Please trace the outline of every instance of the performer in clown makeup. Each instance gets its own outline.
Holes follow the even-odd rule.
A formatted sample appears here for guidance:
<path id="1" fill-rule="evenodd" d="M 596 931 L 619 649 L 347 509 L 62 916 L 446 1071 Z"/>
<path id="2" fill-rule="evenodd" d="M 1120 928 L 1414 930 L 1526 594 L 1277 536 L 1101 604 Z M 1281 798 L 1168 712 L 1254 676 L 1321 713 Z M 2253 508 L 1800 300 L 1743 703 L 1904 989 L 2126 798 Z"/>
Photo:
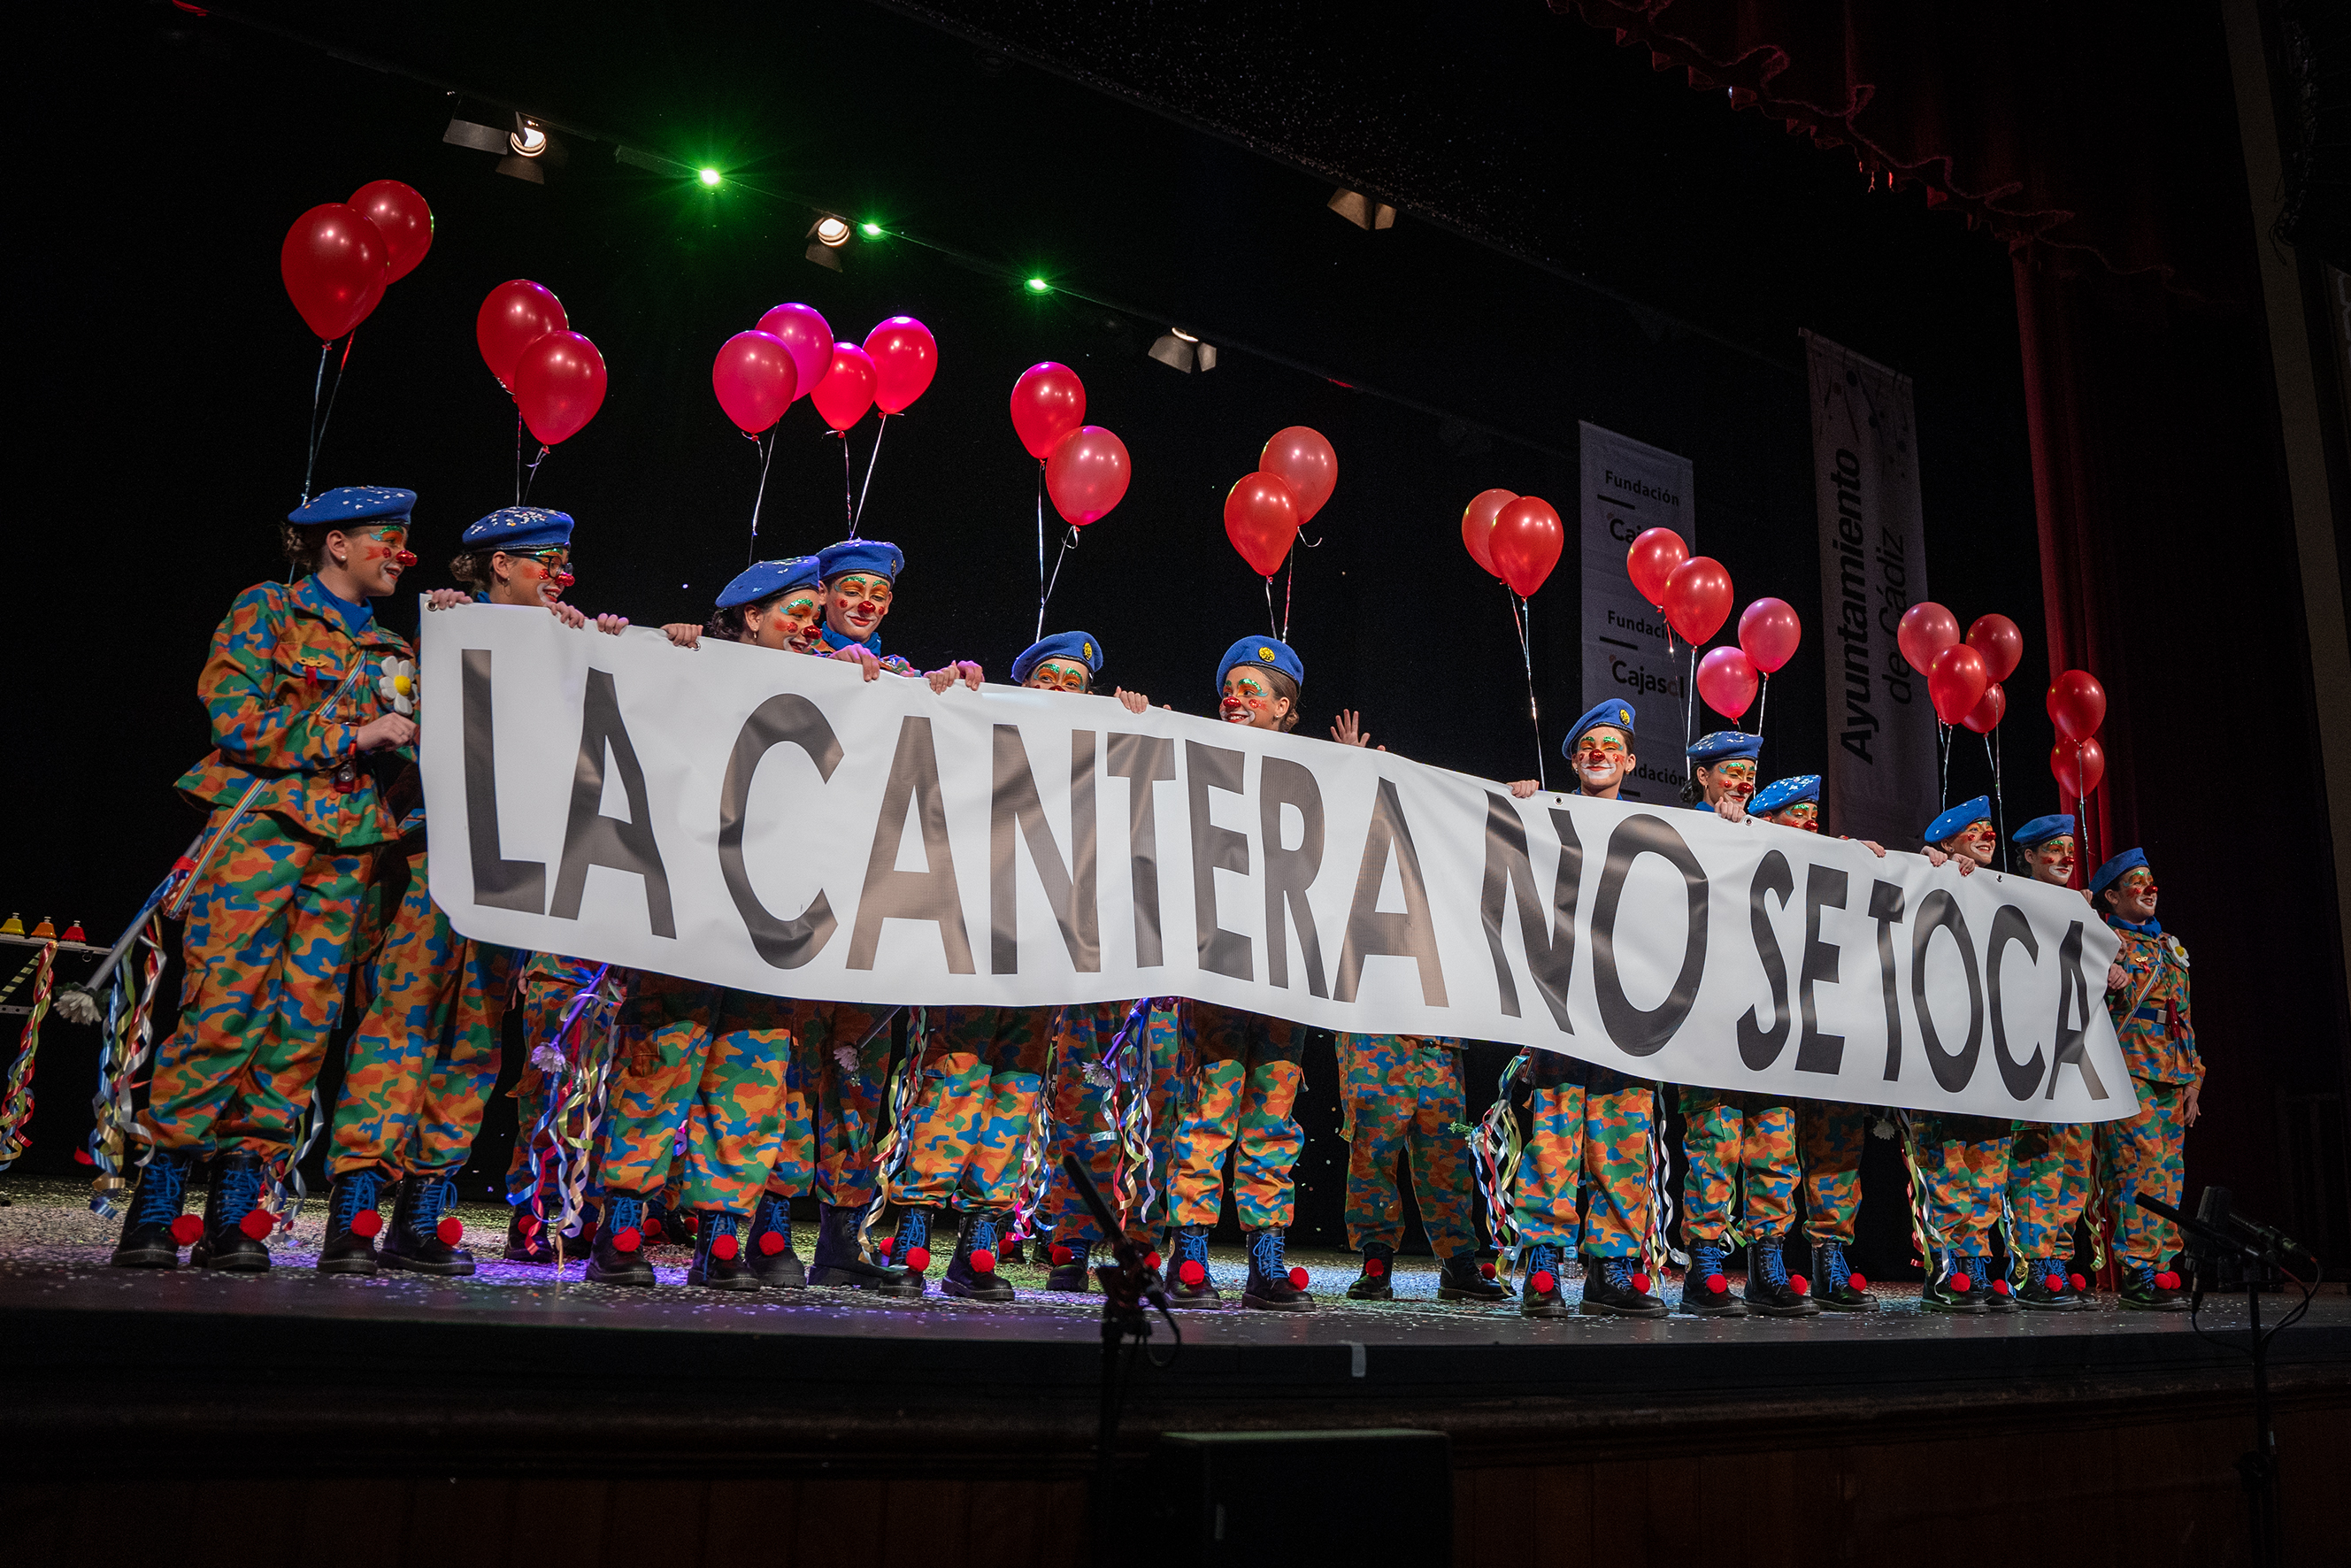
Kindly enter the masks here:
<path id="1" fill-rule="evenodd" d="M 2188 953 L 2176 936 L 2166 934 L 2157 915 L 2158 888 L 2143 851 L 2134 847 L 2106 862 L 2089 881 L 2093 903 L 2118 937 L 2122 984 L 2112 987 L 2106 996 L 2141 1109 L 2129 1120 L 2097 1124 L 2099 1154 L 2113 1192 L 2121 1305 L 2136 1310 L 2184 1310 L 2189 1304 L 2168 1262 L 2180 1245 L 2177 1228 L 2135 1201 L 2142 1191 L 2177 1207 L 2184 1186 L 2184 1133 L 2198 1121 L 2203 1070 L 2191 1019 Z"/>
<path id="2" fill-rule="evenodd" d="M 2091 1305 L 2086 1279 L 2071 1270 L 2075 1227 L 2085 1211 L 2092 1177 L 2095 1131 L 2087 1124 L 2019 1124 L 2011 1142 L 2006 1207 L 2010 1217 L 2011 1270 L 2022 1277 L 2014 1287 L 2017 1304 L 2030 1310 L 2085 1310 Z M 2011 837 L 2033 881 L 2070 888 L 2076 862 L 2074 816 L 2055 813 L 2028 821 Z"/>
<path id="3" fill-rule="evenodd" d="M 1734 823 L 1744 820 L 1747 801 L 1755 792 L 1762 737 L 1736 730 L 1711 732 L 1687 747 L 1687 756 L 1691 767 L 1690 776 L 1682 791 L 1684 801 Z"/>
<path id="4" fill-rule="evenodd" d="M 856 657 L 870 658 L 879 668 L 893 674 L 926 678 L 935 692 L 942 693 L 959 681 L 976 692 L 984 681 L 980 666 L 969 661 L 957 661 L 924 674 L 898 655 L 883 655 L 879 627 L 893 607 L 895 582 L 904 567 L 904 553 L 894 545 L 876 540 L 851 539 L 828 547 L 818 554 L 825 598 L 823 623 L 818 633 L 824 647 Z"/>

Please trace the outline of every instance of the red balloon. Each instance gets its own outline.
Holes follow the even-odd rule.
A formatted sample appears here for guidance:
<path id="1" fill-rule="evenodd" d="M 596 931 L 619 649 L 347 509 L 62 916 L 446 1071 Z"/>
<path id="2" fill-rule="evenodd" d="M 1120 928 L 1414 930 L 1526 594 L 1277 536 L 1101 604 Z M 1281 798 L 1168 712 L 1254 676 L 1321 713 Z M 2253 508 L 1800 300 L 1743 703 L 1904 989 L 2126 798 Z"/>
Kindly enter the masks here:
<path id="1" fill-rule="evenodd" d="M 782 340 L 791 350 L 796 371 L 796 396 L 811 393 L 831 368 L 833 334 L 824 317 L 813 308 L 800 303 L 785 303 L 773 308 L 761 317 L 757 329 Z"/>
<path id="2" fill-rule="evenodd" d="M 1245 476 L 1233 486 L 1224 504 L 1224 518 L 1229 539 L 1259 575 L 1269 578 L 1279 569 L 1293 544 L 1299 527 L 1295 499 L 1283 479 L 1259 470 Z"/>
<path id="3" fill-rule="evenodd" d="M 1335 454 L 1327 439 L 1310 427 L 1293 426 L 1280 430 L 1266 444 L 1261 454 L 1259 471 L 1277 475 L 1291 489 L 1301 526 L 1322 508 L 1335 488 L 1337 468 Z"/>
<path id="4" fill-rule="evenodd" d="M 1957 618 L 1946 608 L 1931 601 L 1921 601 L 1909 607 L 1901 616 L 1897 629 L 1897 645 L 1904 659 L 1917 671 L 1928 671 L 1937 653 L 1961 642 Z"/>
<path id="5" fill-rule="evenodd" d="M 1029 367 L 1018 380 L 1010 398 L 1010 413 L 1019 441 L 1033 458 L 1047 459 L 1064 437 L 1082 425 L 1087 397 L 1081 382 L 1074 371 L 1058 362 L 1045 361 Z"/>
<path id="6" fill-rule="evenodd" d="M 1759 671 L 1747 653 L 1738 648 L 1721 647 L 1708 651 L 1699 661 L 1697 676 L 1698 692 L 1709 708 L 1735 721 L 1742 717 L 1754 700 L 1760 682 Z"/>
<path id="7" fill-rule="evenodd" d="M 1045 476 L 1047 491 L 1060 515 L 1073 526 L 1083 527 L 1108 514 L 1121 502 L 1132 478 L 1129 454 L 1120 438 L 1103 427 L 1086 425 L 1066 433 L 1047 459 Z"/>
<path id="8" fill-rule="evenodd" d="M 568 319 L 558 298 L 541 285 L 517 278 L 490 290 L 476 316 L 477 345 L 486 363 L 501 384 L 512 391 L 516 363 L 524 350 L 542 336 L 568 329 Z"/>
<path id="9" fill-rule="evenodd" d="M 1507 503 L 1498 513 L 1488 540 L 1488 549 L 1498 574 L 1521 598 L 1531 597 L 1550 576 L 1561 557 L 1564 541 L 1564 528 L 1557 511 L 1542 499 L 1529 495 Z"/>
<path id="10" fill-rule="evenodd" d="M 856 423 L 874 401 L 875 366 L 863 350 L 854 345 L 836 341 L 832 347 L 828 371 L 816 386 L 810 396 L 820 415 L 833 431 L 843 434 Z"/>
<path id="11" fill-rule="evenodd" d="M 372 311 L 386 287 L 387 247 L 379 229 L 362 214 L 343 204 L 326 204 L 309 209 L 291 225 L 281 247 L 281 275 L 292 303 L 314 333 L 329 342 L 347 334 Z"/>
<path id="12" fill-rule="evenodd" d="M 1983 657 L 1973 649 L 1956 643 L 1936 653 L 1928 668 L 1928 686 L 1931 703 L 1939 719 L 1947 725 L 1959 723 L 1972 712 L 1991 685 Z"/>
<path id="13" fill-rule="evenodd" d="M 421 193 L 403 183 L 389 179 L 371 182 L 353 193 L 347 204 L 374 224 L 385 243 L 387 253 L 386 283 L 397 281 L 414 269 L 429 250 L 434 237 L 434 216 Z"/>
<path id="14" fill-rule="evenodd" d="M 1977 734 L 1988 734 L 2002 721 L 2005 710 L 2004 688 L 1995 681 L 1987 686 L 1976 706 L 1959 721 L 1967 727 Z"/>
<path id="15" fill-rule="evenodd" d="M 607 389 L 607 368 L 593 343 L 580 334 L 567 329 L 545 334 L 524 350 L 514 366 L 513 394 L 531 434 L 545 445 L 558 444 L 585 426 L 600 409 Z"/>
<path id="16" fill-rule="evenodd" d="M 788 343 L 766 331 L 753 330 L 736 334 L 723 345 L 715 361 L 712 374 L 714 389 L 724 412 L 747 434 L 758 435 L 775 424 L 797 395 L 797 366 Z"/>
<path id="17" fill-rule="evenodd" d="M 2099 682 L 2085 671 L 2067 669 L 2053 681 L 2045 698 L 2046 711 L 2061 738 L 2070 741 L 2085 741 L 2095 735 L 2102 724 L 2106 709 L 2106 697 Z"/>
<path id="18" fill-rule="evenodd" d="M 1983 656 L 1994 683 L 2004 682 L 2017 668 L 2023 653 L 2023 638 L 2014 621 L 2001 614 L 1991 613 L 1978 618 L 1968 629 L 1965 641 Z"/>
<path id="19" fill-rule="evenodd" d="M 1515 493 L 1497 487 L 1482 491 L 1469 502 L 1463 514 L 1461 528 L 1464 545 L 1480 568 L 1498 578 L 1501 575 L 1490 555 L 1490 538 L 1495 520 L 1502 507 L 1520 498 Z"/>
<path id="20" fill-rule="evenodd" d="M 2076 743 L 2062 741 L 2053 747 L 2050 757 L 2052 773 L 2063 790 L 2078 802 L 2095 790 L 2103 777 L 2105 763 L 2101 744 L 2093 737 Z"/>
<path id="21" fill-rule="evenodd" d="M 1689 644 L 1701 645 L 1714 635 L 1728 618 L 1734 592 L 1729 571 L 1712 558 L 1692 557 L 1672 570 L 1665 586 L 1662 608 L 1674 629 Z"/>
<path id="22" fill-rule="evenodd" d="M 1801 621 L 1793 607 L 1778 598 L 1765 597 L 1753 601 L 1740 615 L 1738 632 L 1740 645 L 1754 666 L 1764 674 L 1777 673 L 1791 659 L 1801 643 Z"/>
<path id="23" fill-rule="evenodd" d="M 1643 531 L 1633 542 L 1627 552 L 1627 571 L 1635 586 L 1652 605 L 1662 610 L 1665 605 L 1667 581 L 1672 571 L 1688 559 L 1687 545 L 1675 530 L 1658 526 Z"/>
<path id="24" fill-rule="evenodd" d="M 931 332 L 912 317 L 899 316 L 885 320 L 869 332 L 863 350 L 873 363 L 875 376 L 874 402 L 885 415 L 899 413 L 921 397 L 930 385 L 937 369 L 937 347 Z"/>

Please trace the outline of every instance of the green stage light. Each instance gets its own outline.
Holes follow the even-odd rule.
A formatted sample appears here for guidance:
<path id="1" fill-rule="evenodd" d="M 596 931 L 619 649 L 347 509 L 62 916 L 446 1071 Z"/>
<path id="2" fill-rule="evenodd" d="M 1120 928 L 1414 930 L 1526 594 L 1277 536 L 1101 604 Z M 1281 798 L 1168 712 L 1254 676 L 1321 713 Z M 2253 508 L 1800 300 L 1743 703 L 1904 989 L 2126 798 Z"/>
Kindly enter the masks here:
<path id="1" fill-rule="evenodd" d="M 860 225 L 861 233 L 867 238 L 881 237 L 884 232 L 880 225 L 868 221 Z"/>
<path id="2" fill-rule="evenodd" d="M 1031 293 L 1044 294 L 1051 291 L 1051 285 L 1044 277 L 1031 277 L 1026 280 L 1025 287 Z"/>
<path id="3" fill-rule="evenodd" d="M 723 174 L 717 168 L 705 166 L 699 170 L 699 180 L 704 186 L 714 188 L 717 187 L 722 183 Z"/>

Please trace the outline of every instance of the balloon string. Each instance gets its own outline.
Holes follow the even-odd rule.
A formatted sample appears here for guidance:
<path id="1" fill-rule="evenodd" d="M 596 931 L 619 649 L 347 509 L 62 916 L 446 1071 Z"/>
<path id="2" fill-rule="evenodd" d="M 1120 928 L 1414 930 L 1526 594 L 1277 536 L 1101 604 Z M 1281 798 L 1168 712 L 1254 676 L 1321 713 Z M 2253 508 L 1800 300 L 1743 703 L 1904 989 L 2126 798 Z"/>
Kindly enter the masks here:
<path id="1" fill-rule="evenodd" d="M 1938 722 L 1938 774 L 1939 778 L 1938 815 L 1948 809 L 1949 756 L 1951 741 L 1951 726 Z"/>
<path id="2" fill-rule="evenodd" d="M 1280 628 L 1274 612 L 1271 596 L 1271 578 L 1270 574 L 1263 579 L 1270 633 L 1277 638 L 1280 638 Z"/>
<path id="3" fill-rule="evenodd" d="M 1538 785 L 1547 789 L 1547 771 L 1535 683 L 1531 669 L 1531 603 L 1522 597 L 1513 596 L 1513 619 L 1519 632 L 1529 692 L 1531 721 L 1533 728 L 1538 765 Z"/>
<path id="4" fill-rule="evenodd" d="M 524 421 L 517 403 L 515 430 L 515 506 L 521 505 L 524 488 L 522 448 L 523 444 Z"/>
<path id="5" fill-rule="evenodd" d="M 764 486 L 775 444 L 776 433 L 779 426 L 771 427 L 768 439 L 763 443 L 756 436 L 749 437 L 761 453 L 760 475 L 751 517 L 749 560 L 756 563 L 758 556 L 758 520 L 764 496 Z"/>
<path id="6" fill-rule="evenodd" d="M 1758 705 L 1758 726 L 1756 733 L 1760 739 L 1764 730 L 1764 714 L 1768 707 L 1769 672 L 1764 672 L 1761 677 L 1761 690 Z"/>
<path id="7" fill-rule="evenodd" d="M 317 456 L 321 449 L 341 380 L 356 339 L 356 329 L 346 338 L 343 354 L 337 363 L 336 382 L 326 390 L 325 409 L 321 414 L 319 405 L 319 393 L 327 358 L 332 348 L 331 342 L 322 343 L 321 357 L 318 376 L 314 381 L 313 424 L 306 468 L 302 505 L 307 506 L 310 498 Z"/>
<path id="8" fill-rule="evenodd" d="M 1038 567 L 1040 581 L 1040 601 L 1037 622 L 1036 640 L 1042 641 L 1043 626 L 1050 590 L 1046 576 L 1044 551 L 1044 528 L 1042 517 L 1046 463 L 1040 458 L 1038 464 L 1036 497 L 1036 530 Z M 1058 576 L 1058 561 L 1054 571 Z"/>
<path id="9" fill-rule="evenodd" d="M 1045 606 L 1053 587 L 1057 586 L 1059 572 L 1068 552 L 1076 547 L 1079 541 L 1079 531 L 1073 525 L 1068 530 L 1055 559 L 1050 580 L 1048 583 L 1040 599 L 1037 640 L 1042 641 Z"/>
<path id="10" fill-rule="evenodd" d="M 1285 589 L 1281 622 L 1280 637 L 1287 642 L 1291 617 L 1292 599 L 1297 557 L 1295 545 L 1290 553 L 1285 572 Z"/>
<path id="11" fill-rule="evenodd" d="M 552 450 L 549 445 L 541 444 L 538 454 L 528 465 L 528 477 L 523 485 L 522 494 L 517 505 L 526 500 L 541 465 Z"/>
<path id="12" fill-rule="evenodd" d="M 1694 741 L 1695 671 L 1697 657 L 1695 644 L 1690 644 L 1687 649 L 1688 658 L 1688 673 L 1686 678 L 1686 700 L 1685 741 L 1686 750 Z"/>
<path id="13" fill-rule="evenodd" d="M 2010 871 L 2008 841 L 2004 825 L 2004 802 L 2002 794 L 2000 759 L 1994 741 L 1995 731 L 1986 732 L 1983 737 L 1994 778 L 1993 800 L 1995 810 L 1995 829 L 2001 850 L 2002 871 Z"/>
<path id="14" fill-rule="evenodd" d="M 886 433 L 888 414 L 884 413 L 879 417 L 876 438 L 870 454 L 868 472 L 852 515 L 852 536 L 855 537 L 856 528 L 862 520 L 862 513 L 870 487 L 883 439 Z"/>
<path id="15" fill-rule="evenodd" d="M 841 442 L 844 465 L 844 506 L 848 529 L 848 538 L 856 538 L 857 517 L 854 497 L 854 485 L 846 431 L 831 433 Z"/>

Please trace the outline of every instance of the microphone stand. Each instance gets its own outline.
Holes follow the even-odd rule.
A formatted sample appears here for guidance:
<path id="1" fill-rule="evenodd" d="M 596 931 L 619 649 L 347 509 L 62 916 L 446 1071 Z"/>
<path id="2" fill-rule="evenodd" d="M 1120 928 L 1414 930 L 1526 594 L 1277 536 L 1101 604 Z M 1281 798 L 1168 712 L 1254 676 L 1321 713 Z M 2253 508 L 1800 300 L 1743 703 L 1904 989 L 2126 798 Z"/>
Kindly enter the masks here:
<path id="1" fill-rule="evenodd" d="M 1090 1500 L 1090 1534 L 1095 1562 L 1111 1562 L 1111 1503 L 1114 1477 L 1114 1448 L 1122 1393 L 1119 1364 L 1121 1346 L 1130 1340 L 1139 1345 L 1150 1339 L 1151 1328 L 1145 1304 L 1165 1317 L 1180 1350 L 1181 1338 L 1153 1259 L 1129 1239 L 1124 1227 L 1112 1213 L 1078 1154 L 1073 1150 L 1064 1155 L 1062 1167 L 1106 1239 L 1115 1260 L 1093 1270 L 1104 1291 L 1101 1330 L 1102 1354 L 1096 1451 L 1096 1478 Z"/>

